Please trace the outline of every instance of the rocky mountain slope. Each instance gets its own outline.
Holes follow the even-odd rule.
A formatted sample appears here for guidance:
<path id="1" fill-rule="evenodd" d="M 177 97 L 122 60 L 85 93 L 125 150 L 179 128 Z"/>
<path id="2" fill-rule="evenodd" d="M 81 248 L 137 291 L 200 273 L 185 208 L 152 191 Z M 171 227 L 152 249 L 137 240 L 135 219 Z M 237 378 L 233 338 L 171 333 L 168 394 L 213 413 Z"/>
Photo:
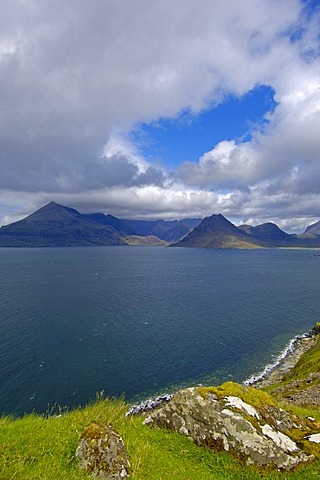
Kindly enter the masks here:
<path id="1" fill-rule="evenodd" d="M 320 236 L 315 234 L 311 235 L 291 235 L 284 232 L 276 225 L 270 222 L 255 227 L 248 225 L 242 225 L 237 227 L 228 220 L 222 214 L 214 215 L 206 218 L 187 235 L 181 240 L 171 246 L 184 247 L 211 248 L 272 248 L 276 247 L 299 248 L 311 248 L 320 247 Z"/>
<path id="2" fill-rule="evenodd" d="M 259 242 L 257 242 L 253 239 L 246 232 L 241 230 L 234 225 L 221 214 L 215 215 L 206 218 L 185 237 L 181 240 L 173 245 L 171 246 L 188 247 L 215 248 L 255 248 L 259 246 Z"/>

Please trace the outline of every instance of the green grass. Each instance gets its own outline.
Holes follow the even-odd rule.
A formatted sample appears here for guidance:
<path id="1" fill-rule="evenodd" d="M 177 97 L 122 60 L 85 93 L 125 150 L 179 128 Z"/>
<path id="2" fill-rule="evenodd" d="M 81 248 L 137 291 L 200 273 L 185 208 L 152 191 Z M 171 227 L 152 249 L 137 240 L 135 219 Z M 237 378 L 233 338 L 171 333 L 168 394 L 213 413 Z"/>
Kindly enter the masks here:
<path id="1" fill-rule="evenodd" d="M 298 406 L 291 403 L 285 402 L 287 401 L 283 401 L 278 403 L 278 406 L 299 417 L 302 418 L 312 417 L 316 419 L 319 423 L 319 431 L 320 429 L 320 411 L 319 407 L 318 409 L 306 406 Z"/>
<path id="2" fill-rule="evenodd" d="M 291 378 L 298 379 L 303 378 L 307 376 L 312 373 L 320 372 L 320 334 L 318 337 L 316 345 L 303 354 L 299 361 L 294 368 L 290 372 L 287 377 L 289 379 L 293 379 Z"/>
<path id="3" fill-rule="evenodd" d="M 112 424 L 124 439 L 131 465 L 130 478 L 134 480 L 256 480 L 263 478 L 267 480 L 303 480 L 320 478 L 320 460 L 293 473 L 272 472 L 261 474 L 256 469 L 243 466 L 226 453 L 214 453 L 205 448 L 198 447 L 189 440 L 173 432 L 157 429 L 153 430 L 143 425 L 140 417 L 125 418 L 127 406 L 121 401 L 104 399 L 82 409 L 78 409 L 65 413 L 59 417 L 53 416 L 46 418 L 41 416 L 31 415 L 18 419 L 5 417 L 0 419 L 0 480 L 78 480 L 90 478 L 79 469 L 75 456 L 75 451 L 83 429 L 93 421 Z"/>
<path id="4" fill-rule="evenodd" d="M 320 335 L 318 335 L 316 345 L 303 354 L 298 362 L 286 375 L 281 382 L 263 388 L 263 391 L 267 392 L 276 396 L 278 400 L 286 395 L 298 393 L 300 390 L 304 390 L 312 386 L 317 386 L 319 383 L 319 378 L 308 378 L 312 374 L 320 372 Z M 279 397 L 276 391 L 278 387 L 283 387 L 283 391 Z M 293 382 L 298 381 L 298 384 L 293 384 Z"/>

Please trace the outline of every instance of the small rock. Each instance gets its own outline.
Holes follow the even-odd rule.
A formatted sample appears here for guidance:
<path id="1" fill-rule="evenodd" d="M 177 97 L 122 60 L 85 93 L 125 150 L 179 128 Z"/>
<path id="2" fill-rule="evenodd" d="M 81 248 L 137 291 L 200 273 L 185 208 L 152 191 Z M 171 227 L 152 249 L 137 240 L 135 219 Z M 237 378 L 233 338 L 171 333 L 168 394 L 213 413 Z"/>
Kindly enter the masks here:
<path id="1" fill-rule="evenodd" d="M 92 423 L 85 428 L 76 451 L 76 456 L 82 469 L 94 478 L 105 480 L 123 480 L 128 478 L 128 469 L 130 466 L 127 457 L 123 440 L 119 434 L 110 426 L 106 426 L 96 423 Z"/>
<path id="2" fill-rule="evenodd" d="M 311 435 L 307 437 L 310 442 L 318 443 L 319 445 L 320 441 L 320 434 L 315 434 Z"/>

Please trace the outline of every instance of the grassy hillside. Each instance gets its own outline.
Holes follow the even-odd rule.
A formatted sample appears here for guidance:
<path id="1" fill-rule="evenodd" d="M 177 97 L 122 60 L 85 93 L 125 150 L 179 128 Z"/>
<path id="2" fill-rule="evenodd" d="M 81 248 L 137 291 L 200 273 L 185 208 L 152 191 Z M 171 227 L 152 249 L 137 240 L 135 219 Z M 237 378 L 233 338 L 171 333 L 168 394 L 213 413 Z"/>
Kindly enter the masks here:
<path id="1" fill-rule="evenodd" d="M 19 419 L 1 418 L 0 423 L 0 480 L 7 480 L 50 480 L 77 480 L 90 478 L 79 469 L 75 457 L 75 450 L 83 428 L 92 421 L 111 423 L 123 437 L 126 445 L 131 465 L 131 480 L 239 480 L 258 480 L 262 475 L 255 469 L 242 466 L 227 454 L 215 454 L 204 448 L 197 447 L 189 440 L 173 432 L 158 430 L 152 430 L 142 425 L 142 419 L 137 417 L 125 418 L 126 405 L 120 401 L 100 400 L 93 405 L 64 414 L 60 417 L 52 416 L 48 418 L 32 415 Z M 300 480 L 320 478 L 320 460 L 294 473 L 284 473 L 271 472 L 263 475 L 264 480 Z M 319 416 L 319 412 L 313 411 L 314 416 Z"/>
<path id="2" fill-rule="evenodd" d="M 309 349 L 306 353 L 304 353 L 298 362 L 286 375 L 281 382 L 272 385 L 263 389 L 270 393 L 280 402 L 287 404 L 286 408 L 291 410 L 298 406 L 303 406 L 316 407 L 320 402 L 320 335 L 318 335 L 317 341 L 314 347 Z M 319 418 L 319 406 L 316 413 L 317 418 Z M 320 324 L 316 324 L 319 329 Z"/>
<path id="3" fill-rule="evenodd" d="M 86 425 L 94 421 L 113 425 L 124 439 L 131 465 L 130 478 L 134 480 L 255 480 L 263 478 L 267 480 L 303 480 L 320 478 L 320 460 L 291 473 L 267 472 L 262 475 L 254 468 L 245 467 L 225 453 L 216 454 L 204 448 L 197 447 L 189 440 L 173 432 L 158 430 L 152 430 L 142 424 L 142 419 L 138 417 L 125 418 L 127 406 L 123 401 L 104 399 L 98 399 L 94 404 L 59 415 L 54 413 L 47 417 L 43 416 L 31 415 L 20 418 L 0 418 L 0 480 L 70 480 L 90 478 L 79 469 L 75 457 L 75 451 L 82 432 Z M 319 371 L 320 339 L 312 350 L 304 354 L 294 369 L 282 383 L 268 388 L 271 394 L 276 393 L 279 400 L 286 400 L 286 394 L 280 395 L 278 389 L 282 387 L 291 388 L 290 383 L 297 380 L 301 392 L 310 387 L 307 379 Z M 291 403 L 281 404 L 301 416 L 313 416 L 320 422 L 320 410 L 318 406 L 296 406 Z"/>

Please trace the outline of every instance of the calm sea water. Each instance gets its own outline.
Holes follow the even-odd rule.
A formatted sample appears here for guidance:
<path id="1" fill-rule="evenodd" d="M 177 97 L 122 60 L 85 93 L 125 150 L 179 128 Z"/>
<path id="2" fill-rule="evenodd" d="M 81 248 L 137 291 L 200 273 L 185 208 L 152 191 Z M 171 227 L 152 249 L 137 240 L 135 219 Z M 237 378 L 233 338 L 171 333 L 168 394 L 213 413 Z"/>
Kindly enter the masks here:
<path id="1" fill-rule="evenodd" d="M 152 247 L 97 247 L 93 248 L 0 249 L 0 413 L 44 412 L 56 403 L 70 407 L 85 404 L 103 389 L 107 396 L 123 396 L 131 401 L 178 387 L 198 383 L 216 384 L 228 380 L 242 381 L 272 361 L 295 335 L 308 331 L 319 318 L 320 296 L 320 259 L 307 250 L 214 250 Z"/>

